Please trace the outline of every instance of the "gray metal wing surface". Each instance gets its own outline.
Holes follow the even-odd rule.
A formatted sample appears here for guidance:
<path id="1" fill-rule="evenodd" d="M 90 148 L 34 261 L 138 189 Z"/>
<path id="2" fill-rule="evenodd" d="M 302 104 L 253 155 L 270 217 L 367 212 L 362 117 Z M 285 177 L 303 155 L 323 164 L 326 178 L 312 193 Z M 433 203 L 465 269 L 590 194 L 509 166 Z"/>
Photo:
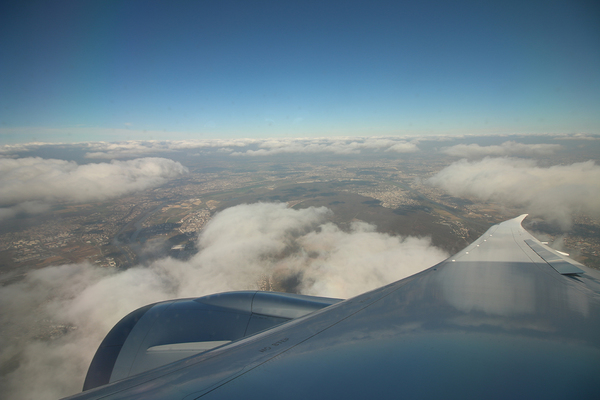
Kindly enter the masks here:
<path id="1" fill-rule="evenodd" d="M 353 298 L 333 304 L 213 349 L 76 395 L 72 399 L 148 399 L 299 398 L 334 398 L 397 397 L 413 399 L 432 398 L 546 398 L 597 398 L 600 387 L 600 274 L 563 256 L 539 242 L 521 227 L 524 215 L 492 227 L 480 238 L 462 251 L 439 264 L 413 276 Z"/>

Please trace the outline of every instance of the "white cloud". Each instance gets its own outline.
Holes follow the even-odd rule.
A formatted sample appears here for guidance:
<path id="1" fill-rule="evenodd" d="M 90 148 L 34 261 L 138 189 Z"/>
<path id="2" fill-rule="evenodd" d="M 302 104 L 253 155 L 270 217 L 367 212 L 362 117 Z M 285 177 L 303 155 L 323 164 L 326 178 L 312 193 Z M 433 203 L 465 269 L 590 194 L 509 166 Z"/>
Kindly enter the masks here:
<path id="1" fill-rule="evenodd" d="M 166 258 L 142 267 L 119 271 L 84 264 L 50 267 L 29 273 L 23 281 L 0 288 L 0 332 L 3 338 L 0 349 L 0 363 L 6 372 L 0 379 L 2 393 L 8 398 L 54 399 L 80 391 L 87 368 L 98 345 L 110 328 L 130 311 L 146 304 L 171 298 L 194 297 L 227 290 L 258 289 L 260 281 L 267 277 L 276 280 L 296 275 L 300 280 L 298 288 L 302 293 L 338 297 L 350 297 L 410 275 L 443 260 L 447 254 L 432 246 L 427 238 L 402 238 L 376 232 L 374 226 L 356 222 L 348 233 L 327 222 L 332 212 L 325 208 L 289 209 L 283 204 L 258 204 L 230 207 L 216 215 L 206 227 L 199 239 L 200 252 L 186 262 Z M 56 332 L 55 338 L 48 339 L 50 329 Z"/>
<path id="2" fill-rule="evenodd" d="M 509 141 L 501 144 L 502 145 L 482 146 L 475 144 L 461 144 L 443 149 L 442 152 L 451 156 L 471 158 L 479 158 L 491 156 L 497 156 L 501 157 L 510 156 L 523 156 L 546 155 L 553 154 L 562 147 L 557 144 L 526 144 Z"/>
<path id="3" fill-rule="evenodd" d="M 600 135 L 598 134 L 597 134 L 576 133 L 572 134 L 558 134 L 553 137 L 556 140 L 582 140 L 591 141 L 600 140 Z"/>
<path id="4" fill-rule="evenodd" d="M 499 145 L 481 146 L 477 144 L 459 144 L 442 150 L 443 153 L 453 156 L 471 158 L 480 158 L 488 156 L 523 156 L 546 155 L 553 154 L 562 147 L 556 144 L 528 144 L 518 143 L 514 141 L 508 141 Z"/>
<path id="5" fill-rule="evenodd" d="M 313 258 L 295 259 L 299 264 L 303 275 L 303 293 L 347 298 L 414 274 L 446 258 L 446 253 L 432 246 L 429 239 L 412 237 L 403 238 L 375 232 L 375 226 L 362 222 L 354 222 L 349 232 L 344 232 L 332 223 L 322 225 L 318 231 L 312 231 L 299 240 L 305 252 L 312 254 Z"/>
<path id="6" fill-rule="evenodd" d="M 363 150 L 405 153 L 419 152 L 419 143 L 453 141 L 458 139 L 475 140 L 484 136 L 463 135 L 439 136 L 367 137 L 350 137 L 346 136 L 305 138 L 277 138 L 255 139 L 251 138 L 229 139 L 152 140 L 136 140 L 109 142 L 90 142 L 75 144 L 64 144 L 34 143 L 0 146 L 0 154 L 7 156 L 16 152 L 33 151 L 45 146 L 78 147 L 86 151 L 85 157 L 93 159 L 114 159 L 131 158 L 190 150 L 222 151 L 223 148 L 238 149 L 230 153 L 234 156 L 264 156 L 295 153 L 299 154 L 328 153 L 345 155 L 350 154 L 360 154 Z M 537 144 L 525 144 L 511 140 L 498 145 L 483 146 L 476 144 L 461 144 L 444 148 L 440 152 L 454 156 L 472 158 L 482 158 L 486 156 L 528 156 L 553 154 L 563 147 L 558 144 L 541 143 Z M 561 137 L 546 135 L 538 135 L 543 138 L 582 140 L 591 140 L 597 136 L 575 135 L 568 135 Z M 511 137 L 508 135 L 494 135 L 495 137 Z"/>
<path id="7" fill-rule="evenodd" d="M 104 159 L 127 158 L 138 157 L 144 155 L 195 149 L 206 149 L 228 147 L 244 147 L 261 141 L 254 139 L 207 139 L 205 140 L 189 140 L 167 141 L 134 141 L 112 142 L 93 142 L 85 143 L 86 148 L 90 150 L 85 155 L 86 158 L 97 159 Z"/>
<path id="8" fill-rule="evenodd" d="M 411 153 L 419 151 L 418 147 L 413 143 L 405 142 L 401 142 L 393 145 L 386 150 L 387 151 L 394 151 L 400 153 Z"/>
<path id="9" fill-rule="evenodd" d="M 29 151 L 33 151 L 41 147 L 51 145 L 51 144 L 39 142 L 31 142 L 27 143 L 11 144 L 0 145 L 0 153 L 3 157 L 7 157 L 12 154 L 19 152 Z"/>
<path id="10" fill-rule="evenodd" d="M 6 145 L 0 147 L 0 154 L 7 156 L 16 152 L 33 151 L 45 146 L 78 147 L 85 151 L 85 157 L 91 159 L 114 159 L 133 158 L 172 152 L 201 149 L 219 151 L 223 149 L 239 149 L 231 154 L 237 156 L 263 156 L 290 153 L 308 154 L 313 153 L 358 154 L 363 150 L 382 151 L 392 151 L 403 153 L 419 151 L 416 140 L 409 141 L 397 138 L 357 137 L 334 137 L 330 138 L 287 138 L 253 139 L 248 138 L 236 139 L 168 140 L 150 140 L 140 141 L 136 140 L 111 142 L 89 142 L 74 144 L 31 143 L 20 145 Z"/>
<path id="11" fill-rule="evenodd" d="M 362 150 L 387 151 L 395 151 L 401 153 L 415 152 L 419 150 L 415 144 L 394 138 L 351 138 L 340 137 L 336 138 L 307 138 L 285 139 L 270 139 L 261 141 L 258 150 L 252 149 L 231 153 L 235 156 L 264 156 L 288 153 L 306 154 L 325 153 L 330 153 L 343 155 L 354 154 L 360 154 Z"/>
<path id="12" fill-rule="evenodd" d="M 569 229 L 573 215 L 582 213 L 596 217 L 600 215 L 600 167 L 591 161 L 566 165 L 558 165 L 546 168 L 536 166 L 536 161 L 510 158 L 486 158 L 480 161 L 470 162 L 464 159 L 454 163 L 429 179 L 429 183 L 440 187 L 452 195 L 460 197 L 468 197 L 523 207 L 524 211 L 559 224 L 564 229 Z"/>
<path id="13" fill-rule="evenodd" d="M 57 201 L 79 202 L 103 200 L 161 185 L 169 180 L 187 173 L 187 169 L 177 162 L 162 158 L 141 158 L 132 160 L 80 165 L 76 163 L 62 160 L 29 157 L 16 159 L 0 158 L 0 206 L 9 207 L 0 209 L 0 215 L 8 216 L 20 211 L 31 211 Z"/>

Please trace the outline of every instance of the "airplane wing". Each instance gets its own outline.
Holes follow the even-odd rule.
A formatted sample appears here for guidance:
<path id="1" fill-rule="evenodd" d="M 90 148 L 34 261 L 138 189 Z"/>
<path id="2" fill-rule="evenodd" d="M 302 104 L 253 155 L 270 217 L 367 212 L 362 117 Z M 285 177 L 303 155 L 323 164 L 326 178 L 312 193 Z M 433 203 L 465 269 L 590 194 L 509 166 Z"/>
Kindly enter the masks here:
<path id="1" fill-rule="evenodd" d="M 294 399 L 391 397 L 412 398 L 499 398 L 597 398 L 600 387 L 600 274 L 554 251 L 537 240 L 521 227 L 523 215 L 492 227 L 467 248 L 439 264 L 408 278 L 344 301 L 272 293 L 240 292 L 148 306 L 133 313 L 118 324 L 104 341 L 105 355 L 94 359 L 86 384 L 93 388 L 70 398 L 75 399 L 153 399 L 290 398 Z M 184 358 L 173 362 L 179 351 Z"/>

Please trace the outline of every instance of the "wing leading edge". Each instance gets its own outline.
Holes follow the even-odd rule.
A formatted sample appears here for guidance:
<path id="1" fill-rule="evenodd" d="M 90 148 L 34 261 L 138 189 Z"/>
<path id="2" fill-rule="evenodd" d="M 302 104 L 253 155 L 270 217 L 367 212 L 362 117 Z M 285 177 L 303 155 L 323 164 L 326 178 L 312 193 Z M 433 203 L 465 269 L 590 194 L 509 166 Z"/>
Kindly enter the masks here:
<path id="1" fill-rule="evenodd" d="M 600 274 L 557 253 L 535 239 L 520 226 L 525 215 L 494 226 L 467 248 L 439 264 L 413 276 L 348 300 L 334 304 L 266 330 L 203 353 L 83 393 L 71 398 L 144 399 L 213 399 L 240 396 L 255 398 L 314 398 L 382 396 L 465 398 L 566 398 L 596 398 L 600 363 Z"/>

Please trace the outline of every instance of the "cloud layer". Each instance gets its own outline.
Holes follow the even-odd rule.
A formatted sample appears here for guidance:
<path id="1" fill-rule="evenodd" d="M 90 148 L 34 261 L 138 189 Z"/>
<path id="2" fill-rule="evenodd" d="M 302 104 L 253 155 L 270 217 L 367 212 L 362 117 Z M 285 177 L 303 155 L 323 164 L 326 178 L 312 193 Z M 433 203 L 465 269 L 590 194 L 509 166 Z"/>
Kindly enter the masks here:
<path id="1" fill-rule="evenodd" d="M 382 151 L 402 153 L 412 153 L 424 150 L 418 147 L 420 143 L 467 141 L 473 144 L 460 144 L 440 149 L 442 153 L 454 156 L 472 158 L 481 158 L 487 156 L 531 156 L 552 154 L 563 148 L 563 145 L 542 142 L 561 140 L 566 145 L 570 142 L 584 143 L 600 140 L 600 135 L 579 134 L 541 135 L 476 135 L 452 134 L 454 135 L 366 137 L 343 137 L 254 138 L 220 139 L 154 140 L 134 140 L 109 142 L 53 143 L 36 142 L 0 145 L 0 153 L 6 157 L 14 157 L 18 154 L 30 153 L 43 149 L 75 149 L 83 152 L 88 159 L 118 159 L 162 155 L 170 153 L 192 151 L 199 153 L 217 152 L 237 156 L 262 156 L 276 154 L 297 153 L 301 154 L 320 153 L 343 154 L 359 154 L 363 151 Z M 489 141 L 490 137 L 503 138 L 507 141 L 499 145 L 483 146 L 475 143 L 482 140 Z M 524 139 L 529 142 L 536 141 L 541 143 L 532 144 L 518 143 Z M 182 136 L 175 133 L 171 136 Z M 142 136 L 152 136 L 148 133 Z M 126 137 L 130 135 L 121 134 Z"/>
<path id="2" fill-rule="evenodd" d="M 469 197 L 501 204 L 505 203 L 521 207 L 530 214 L 542 217 L 558 224 L 565 230 L 571 226 L 573 214 L 585 214 L 595 217 L 600 216 L 600 167 L 592 161 L 543 168 L 536 165 L 536 161 L 510 158 L 486 158 L 480 161 L 470 162 L 464 159 L 454 163 L 429 179 L 429 183 L 440 187 L 452 195 L 459 197 Z"/>
<path id="3" fill-rule="evenodd" d="M 10 145 L 0 146 L 0 154 L 10 155 L 18 152 L 33 151 L 45 146 L 80 147 L 85 153 L 85 157 L 91 159 L 117 159 L 141 157 L 145 156 L 194 150 L 205 152 L 215 151 L 234 156 L 263 156 L 294 153 L 301 154 L 327 153 L 344 155 L 353 154 L 359 154 L 364 150 L 403 153 L 413 153 L 419 151 L 416 139 L 412 139 L 365 137 L 338 137 L 324 138 L 313 138 L 235 139 L 177 140 L 157 141 L 159 140 L 141 141 L 102 142 L 89 142 L 77 144 L 70 144 L 55 145 L 39 143 L 32 143 L 24 145 Z"/>
<path id="4" fill-rule="evenodd" d="M 213 139 L 209 140 L 200 140 L 148 141 L 99 142 L 89 142 L 84 144 L 87 151 L 86 158 L 97 159 L 131 158 L 150 154 L 165 153 L 173 152 L 183 150 L 194 150 L 224 148 L 236 148 L 249 146 L 261 142 L 261 140 L 255 139 Z"/>
<path id="5" fill-rule="evenodd" d="M 258 149 L 250 149 L 242 151 L 232 152 L 232 156 L 265 156 L 278 154 L 293 153 L 305 154 L 316 153 L 329 153 L 346 155 L 351 154 L 360 154 L 362 150 L 367 150 L 384 151 L 402 153 L 413 153 L 419 151 L 418 147 L 413 143 L 404 140 L 385 138 L 313 138 L 309 139 L 271 139 L 261 141 L 258 145 Z"/>
<path id="6" fill-rule="evenodd" d="M 233 207 L 218 214 L 206 227 L 199 239 L 199 253 L 186 262 L 168 258 L 121 272 L 84 264 L 50 267 L 30 273 L 23 281 L 0 288 L 0 329 L 3 338 L 0 359 L 3 375 L 0 379 L 0 390 L 9 398 L 53 399 L 80 391 L 90 360 L 103 337 L 118 320 L 132 310 L 149 303 L 170 298 L 202 296 L 211 293 L 230 290 L 256 289 L 267 280 L 274 284 L 295 277 L 297 291 L 308 294 L 346 298 L 411 275 L 444 259 L 448 255 L 434 247 L 427 238 L 402 238 L 376 232 L 374 225 L 358 222 L 346 233 L 327 221 L 331 213 L 327 208 L 289 209 L 283 204 L 253 204 Z"/>
<path id="7" fill-rule="evenodd" d="M 518 143 L 514 141 L 508 141 L 499 145 L 481 146 L 477 144 L 461 144 L 449 147 L 440 151 L 443 153 L 453 156 L 471 158 L 480 158 L 488 156 L 523 156 L 550 155 L 559 150 L 562 146 L 555 144 L 528 144 Z"/>
<path id="8" fill-rule="evenodd" d="M 0 158 L 0 208 L 0 218 L 10 216 L 20 211 L 36 212 L 48 207 L 49 203 L 60 201 L 81 202 L 103 200 L 161 185 L 169 180 L 187 173 L 187 169 L 178 162 L 162 158 L 142 158 L 131 160 L 81 165 L 63 160 L 30 157 L 16 159 Z"/>

